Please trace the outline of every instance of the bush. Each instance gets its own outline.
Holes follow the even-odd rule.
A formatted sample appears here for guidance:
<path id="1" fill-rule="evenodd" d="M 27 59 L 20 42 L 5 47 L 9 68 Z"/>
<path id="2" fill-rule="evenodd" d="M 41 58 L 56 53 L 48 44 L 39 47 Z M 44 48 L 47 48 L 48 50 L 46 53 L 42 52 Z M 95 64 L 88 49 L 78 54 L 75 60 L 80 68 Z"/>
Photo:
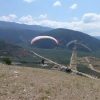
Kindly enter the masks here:
<path id="1" fill-rule="evenodd" d="M 11 65 L 12 62 L 10 58 L 4 58 L 3 60 L 6 64 Z"/>

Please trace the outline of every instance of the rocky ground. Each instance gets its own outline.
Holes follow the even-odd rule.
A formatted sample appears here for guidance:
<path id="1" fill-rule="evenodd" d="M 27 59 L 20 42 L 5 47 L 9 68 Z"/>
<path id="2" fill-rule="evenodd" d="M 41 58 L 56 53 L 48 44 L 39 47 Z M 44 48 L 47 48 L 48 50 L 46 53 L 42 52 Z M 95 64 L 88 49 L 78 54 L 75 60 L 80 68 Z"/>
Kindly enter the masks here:
<path id="1" fill-rule="evenodd" d="M 5 65 L 0 63 L 0 100 L 100 100 L 100 80 L 96 80 L 90 79 L 86 77 L 80 76 L 73 74 L 69 74 L 67 73 L 54 70 L 50 70 L 35 68 L 25 67 L 13 66 Z"/>

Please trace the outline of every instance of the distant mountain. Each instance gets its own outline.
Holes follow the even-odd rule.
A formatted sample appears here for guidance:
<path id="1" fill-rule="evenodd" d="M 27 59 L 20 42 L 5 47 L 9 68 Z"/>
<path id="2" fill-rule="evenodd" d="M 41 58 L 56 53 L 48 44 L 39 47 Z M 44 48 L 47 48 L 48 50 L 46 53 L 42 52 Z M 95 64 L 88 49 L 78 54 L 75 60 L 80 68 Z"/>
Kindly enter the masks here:
<path id="1" fill-rule="evenodd" d="M 100 36 L 94 36 L 95 38 L 100 39 Z"/>
<path id="2" fill-rule="evenodd" d="M 40 26 L 38 25 L 30 25 L 22 24 L 11 22 L 0 21 L 0 28 L 7 29 L 5 28 L 9 29 L 7 28 L 16 29 L 25 29 L 26 31 L 26 29 L 39 31 L 42 32 L 48 31 L 53 29 L 52 28 Z"/>
<path id="3" fill-rule="evenodd" d="M 66 29 L 65 29 L 60 28 L 56 29 L 42 33 L 41 35 L 46 35 L 55 37 L 57 40 L 58 38 L 59 44 L 58 46 L 52 41 L 48 39 L 40 40 L 34 43 L 33 46 L 35 46 L 41 48 L 63 48 L 74 49 L 83 51 L 87 51 L 92 52 L 96 50 L 100 49 L 100 40 L 97 39 L 84 33 L 77 31 Z"/>
<path id="4" fill-rule="evenodd" d="M 11 44 L 11 43 L 0 40 L 0 58 L 5 57 L 18 58 L 24 57 L 31 56 L 31 53 L 28 51 L 24 49 L 23 48 L 16 45 Z"/>
<path id="5" fill-rule="evenodd" d="M 23 29 L 12 29 L 14 28 L 10 29 L 4 29 L 0 28 L 0 39 L 10 42 L 14 44 L 18 44 L 25 43 L 23 44 L 27 43 L 26 44 L 30 43 L 30 42 L 32 39 L 33 38 L 36 36 L 41 34 L 41 32 L 33 30 Z"/>
<path id="6" fill-rule="evenodd" d="M 37 36 L 46 31 L 52 30 L 51 29 L 51 28 L 39 26 L 37 25 L 30 25 L 20 24 L 12 22 L 8 22 L 0 21 L 0 39 L 10 42 L 14 44 L 19 44 L 17 45 L 23 44 L 21 45 L 25 44 L 23 45 L 28 45 L 32 39 L 36 36 Z"/>
<path id="7" fill-rule="evenodd" d="M 10 22 L 8 22 L 0 21 L 0 39 L 10 42 L 14 44 L 20 45 L 23 46 L 30 46 L 30 45 L 30 41 L 35 37 L 39 35 L 47 35 L 55 37 L 59 41 L 59 45 L 58 45 L 53 41 L 52 41 L 49 39 L 45 39 L 36 41 L 33 45 L 31 45 L 32 46 L 40 48 L 44 48 L 48 49 L 55 48 L 64 49 L 62 48 L 67 49 L 74 49 L 82 51 L 87 51 L 92 52 L 96 50 L 100 49 L 100 40 L 97 39 L 97 36 L 96 38 L 88 35 L 84 33 L 77 31 L 66 29 L 60 28 L 56 29 L 52 29 L 47 27 L 44 27 L 36 25 L 29 25 L 21 24 Z"/>

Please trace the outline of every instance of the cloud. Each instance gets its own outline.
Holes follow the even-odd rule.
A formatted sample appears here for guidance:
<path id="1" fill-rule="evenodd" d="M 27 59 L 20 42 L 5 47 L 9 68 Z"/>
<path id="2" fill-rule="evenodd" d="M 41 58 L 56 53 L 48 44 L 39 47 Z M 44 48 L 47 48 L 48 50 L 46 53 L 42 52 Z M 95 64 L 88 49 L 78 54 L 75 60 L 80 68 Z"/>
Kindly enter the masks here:
<path id="1" fill-rule="evenodd" d="M 82 19 L 84 23 L 85 23 L 98 22 L 99 21 L 100 23 L 100 14 L 88 13 L 84 14 L 84 15 Z"/>
<path id="2" fill-rule="evenodd" d="M 18 17 L 14 14 L 10 14 L 9 17 L 9 18 L 16 19 Z"/>
<path id="3" fill-rule="evenodd" d="M 77 8 L 77 4 L 73 4 L 70 8 L 72 9 L 76 9 Z"/>
<path id="4" fill-rule="evenodd" d="M 93 35 L 98 36 L 100 36 L 100 17 L 99 19 L 100 15 L 93 13 L 94 14 L 86 13 L 88 14 L 84 14 L 81 20 L 79 20 L 75 17 L 72 19 L 75 19 L 71 22 L 60 22 L 49 20 L 42 20 L 41 18 L 41 21 L 36 21 L 36 19 L 35 19 L 30 15 L 21 17 L 20 19 L 20 23 L 22 23 L 32 25 L 38 25 L 54 28 L 63 28 L 70 29 L 83 32 L 93 36 Z M 91 21 L 92 20 L 91 22 L 90 19 L 87 18 L 87 15 L 92 15 Z M 86 23 L 87 22 L 89 23 Z"/>
<path id="5" fill-rule="evenodd" d="M 10 18 L 5 16 L 1 16 L 0 19 L 0 21 L 10 21 Z"/>
<path id="6" fill-rule="evenodd" d="M 24 24 L 33 25 L 39 25 L 39 23 L 40 22 L 33 20 L 37 18 L 30 16 L 32 15 L 27 15 L 29 16 L 24 16 L 19 19 L 19 22 Z"/>
<path id="7" fill-rule="evenodd" d="M 73 19 L 72 17 L 72 21 L 78 21 L 78 18 L 74 17 Z"/>
<path id="8" fill-rule="evenodd" d="M 36 0 L 22 0 L 29 3 L 30 3 Z"/>
<path id="9" fill-rule="evenodd" d="M 72 22 L 71 23 L 65 22 L 59 22 L 47 20 L 42 20 L 44 21 L 39 22 L 39 25 L 44 26 L 46 26 L 54 28 L 63 28 L 70 29 L 83 32 L 93 36 L 94 35 L 100 36 L 100 23 L 99 22 L 97 23 L 92 23 L 86 24 L 82 21 Z"/>
<path id="10" fill-rule="evenodd" d="M 9 14 L 11 15 L 5 16 L 5 15 L 0 17 L 0 21 L 12 21 L 18 17 L 14 14 Z"/>
<path id="11" fill-rule="evenodd" d="M 60 22 L 48 20 L 43 20 L 39 22 L 39 26 L 40 25 L 44 26 L 42 25 L 54 28 L 65 28 L 70 29 L 79 30 L 80 29 L 79 26 L 83 23 L 81 22 L 74 22 L 70 23 L 66 22 Z"/>
<path id="12" fill-rule="evenodd" d="M 37 22 L 33 20 L 35 19 L 30 15 L 26 16 L 24 16 L 19 19 L 20 22 L 26 24 L 30 25 L 37 24 Z"/>
<path id="13" fill-rule="evenodd" d="M 61 5 L 60 1 L 56 1 L 53 5 L 54 6 L 61 6 Z"/>
<path id="14" fill-rule="evenodd" d="M 42 13 L 39 17 L 39 18 L 43 18 L 43 19 L 47 18 L 47 14 L 42 15 Z"/>

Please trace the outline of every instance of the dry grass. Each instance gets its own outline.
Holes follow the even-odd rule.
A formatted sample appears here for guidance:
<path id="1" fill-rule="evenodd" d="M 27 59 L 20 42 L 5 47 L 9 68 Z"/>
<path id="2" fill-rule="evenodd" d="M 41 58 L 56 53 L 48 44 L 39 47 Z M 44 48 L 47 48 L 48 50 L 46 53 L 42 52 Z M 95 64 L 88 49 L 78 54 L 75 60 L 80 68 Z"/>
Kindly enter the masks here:
<path id="1" fill-rule="evenodd" d="M 100 81 L 98 80 L 93 80 L 85 77 L 79 76 L 72 74 L 66 74 L 68 73 L 52 70 L 41 69 L 25 67 L 11 66 L 0 64 L 0 100 L 100 100 Z"/>

